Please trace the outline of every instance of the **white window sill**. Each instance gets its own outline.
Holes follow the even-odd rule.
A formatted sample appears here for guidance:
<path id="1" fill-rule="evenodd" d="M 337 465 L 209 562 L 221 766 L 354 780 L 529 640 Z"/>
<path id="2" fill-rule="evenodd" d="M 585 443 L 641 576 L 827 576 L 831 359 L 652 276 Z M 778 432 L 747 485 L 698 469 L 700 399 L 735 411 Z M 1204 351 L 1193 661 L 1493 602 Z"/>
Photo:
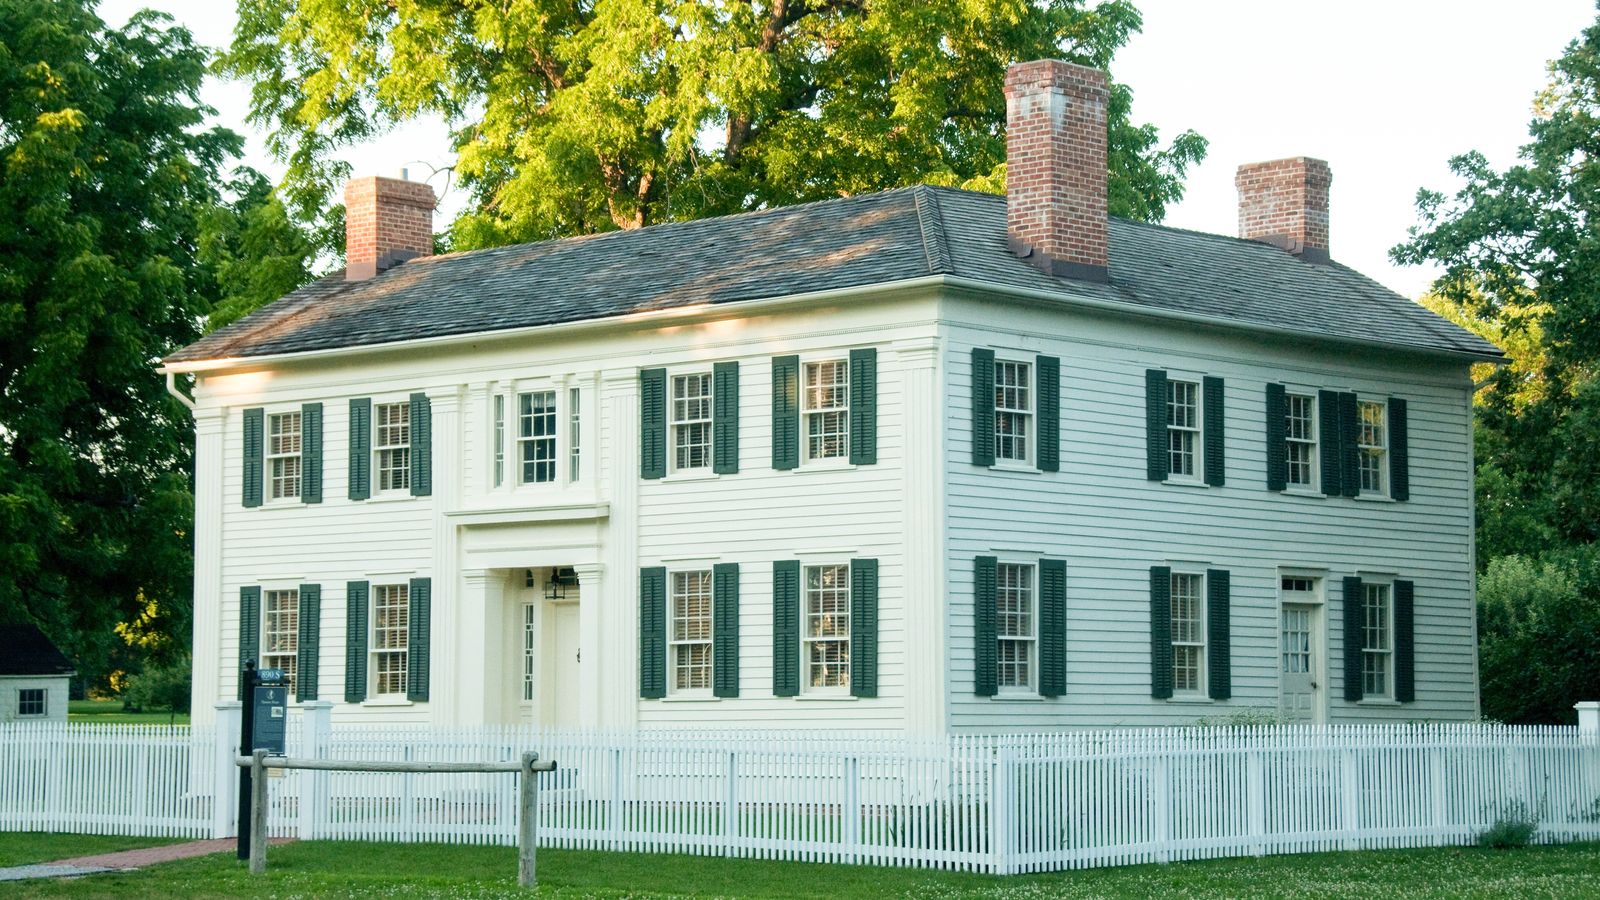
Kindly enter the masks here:
<path id="1" fill-rule="evenodd" d="M 1364 698 L 1357 703 L 1361 706 L 1382 707 L 1400 707 L 1404 705 L 1396 700 L 1388 698 Z"/>
<path id="2" fill-rule="evenodd" d="M 415 702 L 400 696 L 386 696 L 363 700 L 359 705 L 363 707 L 383 708 L 388 707 L 407 707 L 415 705 Z"/>
<path id="3" fill-rule="evenodd" d="M 841 471 L 857 469 L 856 465 L 849 462 L 847 457 L 803 461 L 797 468 L 788 471 Z"/>
<path id="4" fill-rule="evenodd" d="M 1177 478 L 1169 478 L 1160 483 L 1164 485 L 1195 488 L 1207 488 L 1208 486 L 1203 480 L 1199 479 Z"/>
<path id="5" fill-rule="evenodd" d="M 1358 493 L 1353 499 L 1358 501 L 1378 503 L 1392 503 L 1396 502 L 1391 496 L 1371 493 Z"/>
<path id="6" fill-rule="evenodd" d="M 409 489 L 373 493 L 366 501 L 358 501 L 369 503 L 388 503 L 418 500 L 426 498 L 415 496 L 409 493 Z"/>
<path id="7" fill-rule="evenodd" d="M 1178 695 L 1168 698 L 1166 702 L 1173 704 L 1200 705 L 1211 705 L 1217 702 L 1208 696 L 1198 695 Z"/>
<path id="8" fill-rule="evenodd" d="M 654 481 L 664 483 L 687 482 L 713 480 L 721 476 L 709 467 L 701 469 L 691 469 L 672 472 L 660 479 L 645 479 L 645 481 Z"/>
<path id="9" fill-rule="evenodd" d="M 1042 702 L 1047 699 L 1036 692 L 1012 691 L 1002 690 L 989 698 L 991 702 Z"/>
<path id="10" fill-rule="evenodd" d="M 1281 493 L 1291 496 L 1320 499 L 1326 499 L 1327 495 L 1317 489 L 1307 486 L 1291 486 L 1284 489 Z"/>
<path id="11" fill-rule="evenodd" d="M 808 702 L 845 701 L 853 702 L 861 699 L 849 693 L 840 693 L 804 692 L 793 698 L 799 701 Z"/>
<path id="12" fill-rule="evenodd" d="M 1042 471 L 1035 465 L 1019 461 L 1005 460 L 1007 461 L 998 461 L 988 467 L 992 471 L 1031 474 L 1038 474 Z"/>
<path id="13" fill-rule="evenodd" d="M 255 509 L 264 511 L 273 510 L 295 509 L 316 504 L 308 504 L 298 497 L 266 500 Z"/>
<path id="14" fill-rule="evenodd" d="M 720 702 L 723 698 L 708 693 L 687 693 L 669 694 L 665 697 L 660 698 L 662 702 L 673 703 L 704 702 Z"/>

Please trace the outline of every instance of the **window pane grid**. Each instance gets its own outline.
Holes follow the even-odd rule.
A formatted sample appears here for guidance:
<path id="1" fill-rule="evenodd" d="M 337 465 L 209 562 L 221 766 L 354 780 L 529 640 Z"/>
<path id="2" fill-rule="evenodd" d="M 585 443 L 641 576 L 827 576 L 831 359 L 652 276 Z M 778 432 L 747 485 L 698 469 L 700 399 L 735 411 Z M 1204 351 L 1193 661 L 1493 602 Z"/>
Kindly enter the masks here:
<path id="1" fill-rule="evenodd" d="M 708 373 L 675 376 L 672 380 L 671 416 L 674 444 L 674 467 L 679 470 L 709 467 L 711 463 L 712 441 L 712 376 Z"/>
<path id="2" fill-rule="evenodd" d="M 1286 436 L 1287 482 L 1294 485 L 1309 486 L 1313 485 L 1316 438 L 1315 397 L 1307 395 L 1289 394 L 1287 399 Z"/>
<path id="3" fill-rule="evenodd" d="M 1392 645 L 1392 633 L 1390 613 L 1390 586 L 1385 584 L 1369 584 L 1363 586 L 1364 598 L 1363 647 L 1362 663 L 1363 693 L 1370 696 L 1387 697 L 1391 692 L 1390 684 Z"/>
<path id="4" fill-rule="evenodd" d="M 521 479 L 523 483 L 549 483 L 555 481 L 557 472 L 556 453 L 556 391 L 539 391 L 520 394 L 519 399 L 519 453 L 521 464 Z"/>
<path id="5" fill-rule="evenodd" d="M 1029 458 L 1029 436 L 1032 414 L 1031 369 L 1029 363 L 1002 361 L 995 363 L 995 458 L 1026 462 Z"/>
<path id="6" fill-rule="evenodd" d="M 1387 451 L 1386 403 L 1372 401 L 1363 401 L 1358 404 L 1359 416 L 1358 446 L 1359 450 L 1360 488 L 1363 492 L 1385 493 L 1387 489 L 1386 481 Z"/>
<path id="7" fill-rule="evenodd" d="M 1285 607 L 1282 613 L 1282 671 L 1287 674 L 1305 674 L 1310 672 L 1311 632 L 1311 612 L 1306 609 Z"/>
<path id="8" fill-rule="evenodd" d="M 807 437 L 807 453 L 809 459 L 839 458 L 849 456 L 849 428 L 848 415 L 849 373 L 847 360 L 826 361 L 804 365 L 804 406 Z"/>
<path id="9" fill-rule="evenodd" d="M 301 490 L 302 427 L 301 412 L 269 415 L 267 454 L 271 476 L 271 499 L 299 498 Z"/>
<path id="10" fill-rule="evenodd" d="M 708 690 L 712 685 L 712 572 L 703 570 L 672 573 L 669 619 L 669 657 L 671 664 L 673 690 Z"/>
<path id="11" fill-rule="evenodd" d="M 1169 470 L 1172 475 L 1191 477 L 1195 475 L 1195 451 L 1199 425 L 1197 402 L 1198 387 L 1194 382 L 1168 381 L 1167 422 L 1169 437 Z"/>
<path id="12" fill-rule="evenodd" d="M 1002 564 L 997 567 L 996 612 L 996 630 L 998 641 L 998 683 L 1000 687 L 1029 688 L 1033 687 L 1033 668 L 1035 631 L 1034 566 L 1020 564 Z"/>
<path id="13" fill-rule="evenodd" d="M 374 590 L 371 645 L 373 652 L 373 693 L 381 695 L 406 693 L 407 687 L 407 657 L 409 618 L 409 585 L 379 585 Z"/>
<path id="14" fill-rule="evenodd" d="M 410 404 L 405 402 L 375 405 L 374 410 L 375 433 L 374 446 L 377 458 L 376 466 L 380 491 L 409 490 L 410 486 Z"/>
<path id="15" fill-rule="evenodd" d="M 45 716 L 47 712 L 46 701 L 46 691 L 41 688 L 24 688 L 17 691 L 17 715 L 27 717 Z"/>
<path id="16" fill-rule="evenodd" d="M 1180 692 L 1200 692 L 1203 680 L 1204 639 L 1202 600 L 1202 576 L 1197 574 L 1173 573 L 1170 580 L 1171 632 L 1174 660 L 1174 690 Z"/>
<path id="17" fill-rule="evenodd" d="M 494 486 L 500 487 L 504 482 L 505 444 L 505 399 L 504 395 L 496 394 L 493 401 L 493 442 L 494 446 L 493 459 L 493 476 Z"/>
<path id="18" fill-rule="evenodd" d="M 580 388 L 570 388 L 569 396 L 569 480 L 575 482 L 579 479 L 581 470 L 580 413 Z"/>
<path id="19" fill-rule="evenodd" d="M 533 604 L 524 604 L 523 609 L 523 684 L 522 698 L 525 702 L 535 700 L 537 661 L 537 606 Z"/>
<path id="20" fill-rule="evenodd" d="M 806 567 L 805 629 L 804 637 L 808 685 L 813 688 L 848 687 L 850 683 L 850 593 L 848 564 Z"/>
<path id="21" fill-rule="evenodd" d="M 287 674 L 291 692 L 295 685 L 298 638 L 298 616 L 299 594 L 297 589 L 269 590 L 263 593 L 261 633 L 261 667 L 281 669 Z"/>

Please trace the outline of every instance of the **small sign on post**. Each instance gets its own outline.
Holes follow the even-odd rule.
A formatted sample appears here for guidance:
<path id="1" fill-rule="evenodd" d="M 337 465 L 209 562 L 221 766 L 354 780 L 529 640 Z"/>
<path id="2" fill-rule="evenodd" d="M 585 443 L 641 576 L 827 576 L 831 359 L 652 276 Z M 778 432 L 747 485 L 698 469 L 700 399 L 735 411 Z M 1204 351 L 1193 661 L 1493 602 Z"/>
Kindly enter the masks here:
<path id="1" fill-rule="evenodd" d="M 247 660 L 243 672 L 244 700 L 241 719 L 240 754 L 248 755 L 258 748 L 280 756 L 285 752 L 288 693 L 288 674 L 282 669 L 258 669 L 254 660 Z M 237 859 L 251 859 L 253 822 L 251 812 L 253 776 L 251 769 L 241 767 L 239 782 Z M 265 842 L 266 835 L 263 827 L 260 841 Z"/>

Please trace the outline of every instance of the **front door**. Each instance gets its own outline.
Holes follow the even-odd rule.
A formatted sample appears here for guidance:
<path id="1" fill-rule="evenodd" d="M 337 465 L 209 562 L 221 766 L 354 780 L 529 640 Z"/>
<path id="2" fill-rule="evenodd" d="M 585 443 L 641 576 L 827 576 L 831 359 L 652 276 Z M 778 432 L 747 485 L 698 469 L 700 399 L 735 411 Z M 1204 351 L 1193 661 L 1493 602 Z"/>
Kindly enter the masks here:
<path id="1" fill-rule="evenodd" d="M 579 604 L 574 602 L 549 604 L 550 626 L 546 634 L 545 650 L 546 670 L 546 692 L 544 696 L 545 724 L 558 727 L 576 727 L 579 723 L 579 617 Z"/>
<path id="2" fill-rule="evenodd" d="M 1318 676 L 1320 665 L 1317 635 L 1319 607 L 1309 604 L 1285 602 L 1281 608 L 1280 699 L 1280 713 L 1286 721 L 1297 723 L 1315 723 L 1321 721 L 1322 701 Z"/>

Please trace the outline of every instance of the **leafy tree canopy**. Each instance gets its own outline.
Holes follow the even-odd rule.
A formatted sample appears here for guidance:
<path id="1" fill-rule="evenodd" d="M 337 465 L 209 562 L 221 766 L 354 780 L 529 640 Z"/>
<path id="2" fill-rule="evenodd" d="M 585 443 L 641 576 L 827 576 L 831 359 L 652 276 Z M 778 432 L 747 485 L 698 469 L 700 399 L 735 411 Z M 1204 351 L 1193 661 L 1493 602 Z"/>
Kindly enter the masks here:
<path id="1" fill-rule="evenodd" d="M 287 196 L 298 216 L 314 221 L 348 170 L 332 153 L 398 122 L 439 114 L 455 128 L 456 171 L 476 202 L 453 226 L 453 246 L 462 249 L 720 214 L 925 182 L 1003 189 L 1003 69 L 1014 60 L 1062 56 L 1104 68 L 1141 22 L 1127 0 L 966 0 L 786 0 L 664 3 L 647 0 L 240 0 L 240 22 L 220 68 L 253 84 L 252 122 L 271 130 L 271 148 L 288 162 Z M 1189 131 L 1163 146 L 1154 127 L 1132 122 L 1130 91 L 1115 84 L 1110 109 L 1111 212 L 1156 221 L 1181 193 L 1185 168 L 1204 157 L 1205 140 Z"/>

